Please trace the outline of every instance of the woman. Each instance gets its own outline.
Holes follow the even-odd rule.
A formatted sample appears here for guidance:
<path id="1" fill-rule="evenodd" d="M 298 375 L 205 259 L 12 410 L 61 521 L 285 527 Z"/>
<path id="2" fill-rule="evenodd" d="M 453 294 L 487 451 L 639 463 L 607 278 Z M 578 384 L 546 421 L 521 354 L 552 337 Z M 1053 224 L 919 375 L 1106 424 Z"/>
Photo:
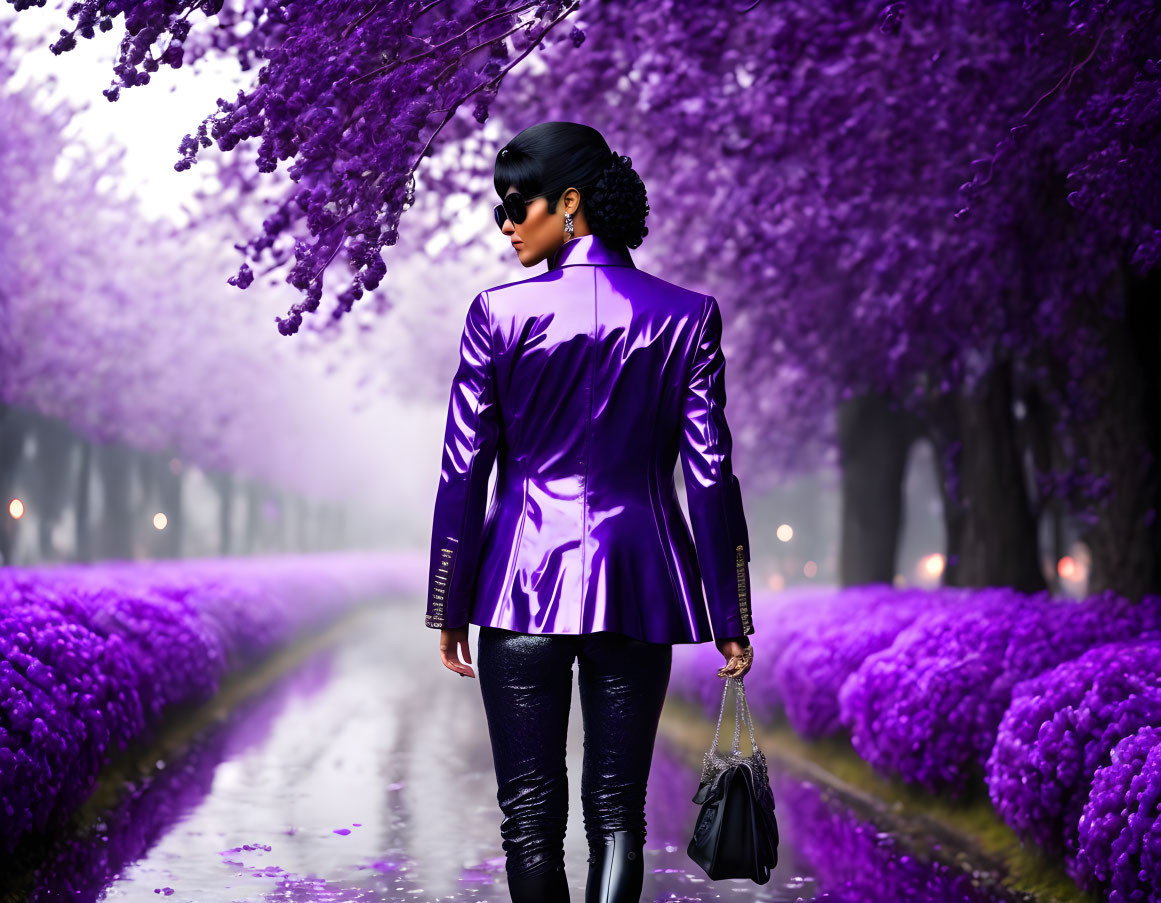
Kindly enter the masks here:
<path id="1" fill-rule="evenodd" d="M 585 734 L 581 805 L 590 852 L 586 903 L 638 901 L 642 891 L 645 793 L 659 717 L 669 682 L 672 644 L 715 641 L 728 662 L 719 676 L 743 676 L 752 665 L 748 538 L 727 424 L 720 314 L 715 297 L 686 289 L 637 269 L 629 254 L 645 237 L 646 191 L 629 158 L 614 154 L 597 129 L 571 122 L 546 122 L 524 130 L 499 151 L 495 168 L 496 222 L 526 268 L 547 260 L 547 271 L 480 292 L 468 308 L 449 404 L 433 528 L 426 625 L 441 630 L 440 653 L 445 667 L 471 678 L 468 623 L 479 625 L 480 682 L 497 777 L 509 890 L 515 903 L 569 900 L 562 853 L 568 807 L 565 751 L 574 659 L 579 661 L 579 685 Z M 673 469 L 680 454 L 694 536 L 677 502 Z M 485 514 L 489 474 L 499 460 L 494 494 Z"/>

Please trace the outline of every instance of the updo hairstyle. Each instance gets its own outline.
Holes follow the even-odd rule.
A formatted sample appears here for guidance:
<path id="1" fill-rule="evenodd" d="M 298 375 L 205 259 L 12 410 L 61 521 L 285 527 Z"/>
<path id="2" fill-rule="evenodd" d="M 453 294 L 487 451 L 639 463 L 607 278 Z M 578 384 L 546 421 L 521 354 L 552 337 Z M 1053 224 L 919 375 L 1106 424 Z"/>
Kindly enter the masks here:
<path id="1" fill-rule="evenodd" d="M 510 186 L 515 186 L 525 198 L 546 195 L 549 213 L 554 213 L 558 199 L 571 186 L 581 193 L 581 209 L 592 232 L 608 241 L 636 249 L 649 232 L 645 222 L 649 210 L 644 183 L 632 166 L 630 157 L 613 152 L 600 132 L 588 125 L 564 121 L 550 121 L 531 126 L 513 137 L 497 154 L 494 178 L 495 189 L 502 199 Z"/>

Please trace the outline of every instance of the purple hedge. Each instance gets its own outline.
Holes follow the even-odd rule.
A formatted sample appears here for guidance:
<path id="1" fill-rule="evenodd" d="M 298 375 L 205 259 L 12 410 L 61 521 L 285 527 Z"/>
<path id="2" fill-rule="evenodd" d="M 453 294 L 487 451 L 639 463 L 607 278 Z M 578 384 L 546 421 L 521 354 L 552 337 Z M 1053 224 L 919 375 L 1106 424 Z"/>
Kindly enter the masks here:
<path id="1" fill-rule="evenodd" d="M 780 593 L 763 591 L 755 592 L 752 597 L 752 610 L 755 624 L 760 632 L 764 625 L 777 626 L 779 641 L 773 649 L 759 643 L 756 650 L 765 663 L 761 668 L 754 667 L 746 679 L 748 688 L 754 687 L 754 698 L 749 701 L 754 714 L 768 719 L 780 713 L 785 703 L 778 689 L 770 682 L 771 663 L 783 646 L 783 637 L 798 627 L 806 629 L 820 611 L 832 604 L 835 597 L 832 591 L 813 588 L 804 588 Z M 721 700 L 722 684 L 714 672 L 726 663 L 714 643 L 675 645 L 669 689 L 671 693 L 697 703 L 713 713 L 715 720 Z"/>
<path id="2" fill-rule="evenodd" d="M 853 745 L 860 755 L 884 773 L 892 772 L 931 791 L 959 795 L 982 776 L 983 766 L 994 745 L 1000 721 L 1009 705 L 1014 684 L 1076 657 L 1096 645 L 1143 634 L 1158 635 L 1158 606 L 1138 606 L 1108 593 L 1078 603 L 996 588 L 975 591 L 969 605 L 936 608 L 922 615 L 897 637 L 893 645 L 864 660 L 840 692 L 843 723 L 850 728 Z M 857 632 L 856 621 L 846 629 Z"/>
<path id="3" fill-rule="evenodd" d="M 1111 761 L 1111 751 L 1120 741 L 1144 727 L 1161 726 L 1161 640 L 1106 643 L 1016 686 L 988 761 L 986 778 L 993 803 L 1006 822 L 1051 852 L 1075 858 L 1079 844 L 1078 827 L 1097 769 Z"/>
<path id="4" fill-rule="evenodd" d="M 955 591 L 897 590 L 885 585 L 852 588 L 841 594 L 823 609 L 811 611 L 803 623 L 790 625 L 786 633 L 779 627 L 780 644 L 772 668 L 772 681 L 790 723 L 797 732 L 807 737 L 823 736 L 840 730 L 839 690 L 847 679 L 870 655 L 891 645 L 901 631 L 910 625 L 921 613 L 935 607 L 954 604 L 963 594 Z"/>
<path id="5" fill-rule="evenodd" d="M 830 588 L 805 587 L 783 592 L 755 592 L 752 603 L 756 625 L 766 625 L 756 643 L 758 661 L 746 678 L 753 713 L 768 720 L 785 715 L 796 730 L 807 736 L 819 736 L 837 728 L 838 690 L 846 676 L 857 667 L 869 653 L 891 644 L 893 637 L 921 612 L 935 604 L 952 604 L 964 594 L 960 591 L 897 590 L 886 584 L 868 584 L 837 594 Z M 675 646 L 670 692 L 699 704 L 716 715 L 721 696 L 721 683 L 713 674 L 725 662 L 713 643 Z M 774 644 L 761 641 L 765 635 L 777 636 Z"/>
<path id="6" fill-rule="evenodd" d="M 320 626 L 354 604 L 394 590 L 413 589 L 418 578 L 411 560 L 388 556 L 337 553 L 307 557 L 214 559 L 144 564 L 129 563 L 0 570 L 0 846 L 10 853 L 25 833 L 58 825 L 93 791 L 99 772 L 115 753 L 141 738 L 170 706 L 211 699 L 226 674 L 311 628 Z"/>
<path id="7" fill-rule="evenodd" d="M 1111 752 L 1110 762 L 1097 770 L 1079 827 L 1079 849 L 1076 859 L 1068 864 L 1071 875 L 1090 890 L 1105 886 L 1110 889 L 1109 903 L 1129 903 L 1133 901 L 1158 902 L 1161 897 L 1161 816 L 1161 726 L 1142 729 L 1118 742 Z"/>
<path id="8" fill-rule="evenodd" d="M 746 681 L 754 714 L 768 719 L 785 711 L 789 724 L 805 736 L 818 736 L 846 726 L 855 751 L 878 770 L 934 791 L 956 795 L 985 781 L 998 814 L 1020 833 L 1063 857 L 1071 876 L 1088 887 L 1115 891 L 1123 901 L 1161 901 L 1155 889 L 1161 887 L 1161 774 L 1156 731 L 1161 731 L 1161 597 L 1147 597 L 1137 604 L 1108 592 L 1079 601 L 1023 594 L 1005 588 L 896 591 L 876 584 L 827 594 L 799 592 L 755 598 L 755 664 Z M 723 662 L 712 643 L 677 654 L 671 690 L 701 704 L 715 720 L 722 686 L 713 674 Z"/>

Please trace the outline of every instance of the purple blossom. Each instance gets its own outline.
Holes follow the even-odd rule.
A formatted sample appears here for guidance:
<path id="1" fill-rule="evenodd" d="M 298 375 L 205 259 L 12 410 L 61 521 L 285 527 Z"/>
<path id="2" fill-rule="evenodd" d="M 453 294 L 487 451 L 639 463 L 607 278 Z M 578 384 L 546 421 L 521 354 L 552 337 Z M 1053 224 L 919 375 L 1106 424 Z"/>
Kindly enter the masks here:
<path id="1" fill-rule="evenodd" d="M 1153 729 L 1161 730 L 1161 597 L 1147 597 L 1137 604 L 1109 592 L 1078 601 L 1023 594 L 1002 588 L 899 592 L 874 584 L 827 593 L 812 589 L 755 597 L 755 620 L 771 626 L 755 640 L 755 665 L 747 677 L 747 695 L 755 715 L 769 722 L 787 714 L 791 725 L 810 737 L 834 730 L 834 711 L 851 731 L 853 749 L 884 774 L 894 774 L 936 792 L 957 795 L 985 781 L 998 814 L 1016 830 L 1042 844 L 1051 855 L 1063 853 L 1071 875 L 1094 886 L 1117 887 L 1124 903 L 1151 880 L 1157 868 L 1157 801 L 1161 792 Z M 676 651 L 670 691 L 700 704 L 709 718 L 717 718 L 722 686 L 713 676 L 722 659 L 711 643 Z"/>
<path id="2" fill-rule="evenodd" d="M 1078 825 L 1097 769 L 1109 763 L 1111 751 L 1122 739 L 1147 726 L 1161 726 L 1161 640 L 1116 642 L 1098 646 L 1076 658 L 1015 685 L 1011 703 L 1001 721 L 996 742 L 986 764 L 986 780 L 995 809 L 1020 835 L 1032 838 L 1050 854 L 1074 859 L 1079 848 Z"/>
<path id="3" fill-rule="evenodd" d="M 677 645 L 674 649 L 674 660 L 669 691 L 702 705 L 717 720 L 724 680 L 715 674 L 726 662 L 714 643 Z M 799 624 L 804 630 L 810 621 L 810 612 L 824 609 L 834 597 L 831 592 L 812 588 L 804 588 L 780 593 L 754 592 L 751 605 L 756 625 L 762 623 L 783 625 L 792 633 Z M 772 679 L 774 662 L 783 649 L 780 632 L 779 641 L 772 644 L 756 644 L 756 656 L 762 656 L 761 665 L 757 660 L 746 678 L 748 690 L 754 688 L 753 698 L 749 700 L 755 716 L 774 717 L 781 712 L 784 701 Z"/>
<path id="4" fill-rule="evenodd" d="M 818 737 L 841 730 L 839 692 L 845 681 L 870 655 L 892 645 L 899 633 L 923 611 L 953 604 L 963 591 L 895 590 L 887 585 L 854 588 L 828 598 L 814 609 L 800 610 L 798 623 L 783 617 L 779 625 L 780 645 L 772 670 L 774 687 L 785 708 L 790 725 L 804 737 Z"/>
<path id="5" fill-rule="evenodd" d="M 99 772 L 113 754 L 139 739 L 174 705 L 201 702 L 215 695 L 225 675 L 288 642 L 305 630 L 320 627 L 350 608 L 393 588 L 414 587 L 421 577 L 392 556 L 337 553 L 300 558 L 205 559 L 196 561 L 0 569 L 0 849 L 11 852 L 25 832 L 60 825 L 91 792 Z"/>
<path id="6" fill-rule="evenodd" d="M 951 394 L 970 393 L 993 368 L 1011 366 L 1045 402 L 1063 435 L 1060 472 L 1040 479 L 1041 489 L 1065 495 L 1085 521 L 1099 517 L 1107 498 L 1156 476 L 1121 474 L 1115 461 L 1100 460 L 1089 478 L 1067 477 L 1096 417 L 1131 395 L 1095 379 L 1127 331 L 1124 277 L 1149 273 L 1161 263 L 1156 18 L 1146 0 L 1090 4 L 943 4 L 781 4 L 777 17 L 728 9 L 710 23 L 693 0 L 606 4 L 579 29 L 571 5 L 547 3 L 516 11 L 498 2 L 334 4 L 83 0 L 70 4 L 54 49 L 61 53 L 97 30 L 125 30 L 108 98 L 147 82 L 160 65 L 185 66 L 207 55 L 235 58 L 254 80 L 189 127 L 177 168 L 190 168 L 212 144 L 225 156 L 221 199 L 208 199 L 200 227 L 218 220 L 252 223 L 234 284 L 278 268 L 304 298 L 273 322 L 284 335 L 300 333 L 312 318 L 330 326 L 388 284 L 384 252 L 410 233 L 421 237 L 448 223 L 438 201 L 463 192 L 484 219 L 491 190 L 485 123 L 508 131 L 535 119 L 599 120 L 615 145 L 629 149 L 647 184 L 664 184 L 667 199 L 643 262 L 663 261 L 667 277 L 716 294 L 734 311 L 725 341 L 733 365 L 750 376 L 734 389 L 739 408 L 778 417 L 779 430 L 764 429 L 761 418 L 737 431 L 759 482 L 825 461 L 835 443 L 834 406 L 866 392 L 882 392 L 926 416 Z M 958 439 L 949 432 L 942 454 L 950 499 L 960 500 Z M 271 211 L 243 202 L 267 184 L 280 188 Z M 1144 546 L 1158 537 L 1155 518 L 1145 518 Z M 517 68 L 535 50 L 540 67 Z M 441 257 L 468 256 L 454 242 Z M 1118 534 L 1137 536 L 1134 525 L 1117 524 Z M 369 314 L 391 309 L 372 299 Z"/>
<path id="7" fill-rule="evenodd" d="M 1119 741 L 1110 753 L 1109 762 L 1097 769 L 1080 821 L 1077 857 L 1069 862 L 1069 871 L 1077 881 L 1090 890 L 1107 890 L 1109 903 L 1157 903 L 1161 898 L 1161 725 L 1143 728 Z"/>
<path id="8" fill-rule="evenodd" d="M 886 649 L 865 659 L 840 691 L 842 721 L 850 728 L 853 745 L 860 755 L 884 773 L 894 773 L 933 792 L 951 791 L 958 796 L 983 775 L 983 764 L 992 751 L 1000 721 L 1010 704 L 1013 685 L 1105 643 L 1140 636 L 1161 636 L 1161 605 L 1135 604 L 1109 593 L 1080 602 L 1050 598 L 1045 594 L 1030 596 L 1006 589 L 973 590 L 960 605 L 938 606 L 920 616 Z"/>

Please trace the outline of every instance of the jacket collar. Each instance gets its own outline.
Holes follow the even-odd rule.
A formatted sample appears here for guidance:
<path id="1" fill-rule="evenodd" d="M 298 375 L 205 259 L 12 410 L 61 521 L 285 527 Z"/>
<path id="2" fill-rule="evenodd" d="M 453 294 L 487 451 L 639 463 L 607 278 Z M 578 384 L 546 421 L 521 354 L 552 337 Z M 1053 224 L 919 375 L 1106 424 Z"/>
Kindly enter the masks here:
<path id="1" fill-rule="evenodd" d="M 564 243 L 548 257 L 548 270 L 551 271 L 567 265 L 583 264 L 603 266 L 620 266 L 636 268 L 626 247 L 591 233 L 570 239 Z"/>

